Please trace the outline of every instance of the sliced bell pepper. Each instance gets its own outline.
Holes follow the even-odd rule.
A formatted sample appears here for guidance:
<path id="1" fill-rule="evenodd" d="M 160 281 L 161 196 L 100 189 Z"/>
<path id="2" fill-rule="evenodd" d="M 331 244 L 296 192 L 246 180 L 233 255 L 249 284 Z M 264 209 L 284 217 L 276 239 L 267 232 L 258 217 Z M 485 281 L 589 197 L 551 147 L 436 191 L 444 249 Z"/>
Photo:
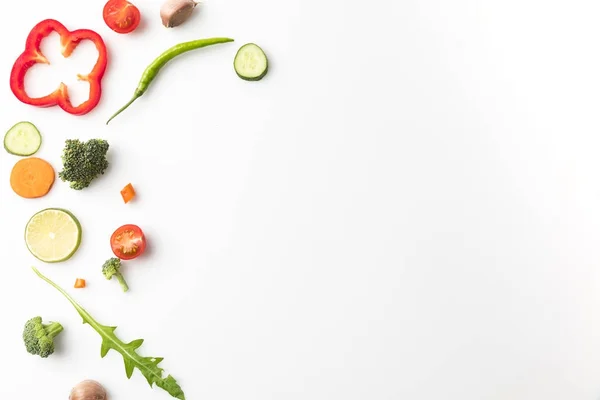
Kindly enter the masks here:
<path id="1" fill-rule="evenodd" d="M 58 106 L 68 113 L 75 115 L 84 115 L 91 111 L 99 102 L 101 95 L 101 82 L 107 66 L 107 50 L 104 42 L 100 35 L 91 30 L 85 29 L 70 31 L 61 23 L 52 19 L 47 19 L 34 26 L 27 38 L 24 52 L 18 57 L 13 66 L 10 78 L 10 86 L 14 95 L 23 103 L 39 107 L 45 107 Z M 62 48 L 62 54 L 65 58 L 69 57 L 81 41 L 89 40 L 94 43 L 98 52 L 98 58 L 92 70 L 86 75 L 78 74 L 78 79 L 89 82 L 90 88 L 89 99 L 77 106 L 73 106 L 70 100 L 67 86 L 63 83 L 52 93 L 43 97 L 31 98 L 25 90 L 25 75 L 30 68 L 37 63 L 50 64 L 46 57 L 42 53 L 40 46 L 43 39 L 53 32 L 57 32 L 60 36 L 60 41 Z"/>
<path id="2" fill-rule="evenodd" d="M 85 279 L 79 278 L 77 278 L 74 285 L 74 288 L 84 288 L 86 287 L 86 283 Z"/>
<path id="3" fill-rule="evenodd" d="M 136 195 L 135 189 L 131 183 L 129 183 L 122 189 L 120 193 L 121 193 L 124 203 L 129 203 Z"/>

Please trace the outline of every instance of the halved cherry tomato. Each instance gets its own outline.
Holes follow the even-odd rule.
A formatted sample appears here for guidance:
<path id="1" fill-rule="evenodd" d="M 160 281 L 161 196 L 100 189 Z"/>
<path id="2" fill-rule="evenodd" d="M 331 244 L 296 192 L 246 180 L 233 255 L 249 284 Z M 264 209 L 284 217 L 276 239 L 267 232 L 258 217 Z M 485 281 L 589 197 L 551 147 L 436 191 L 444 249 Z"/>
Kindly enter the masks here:
<path id="1" fill-rule="evenodd" d="M 141 15 L 138 8 L 127 0 L 109 0 L 105 5 L 103 11 L 103 18 L 107 26 L 115 32 L 123 34 L 129 33 L 135 30 L 138 26 L 141 20 Z"/>
<path id="2" fill-rule="evenodd" d="M 144 233 L 138 226 L 132 224 L 128 224 L 120 227 L 113 233 L 110 240 L 111 248 L 116 257 L 122 260 L 131 260 L 143 254 L 146 247 L 146 239 Z"/>

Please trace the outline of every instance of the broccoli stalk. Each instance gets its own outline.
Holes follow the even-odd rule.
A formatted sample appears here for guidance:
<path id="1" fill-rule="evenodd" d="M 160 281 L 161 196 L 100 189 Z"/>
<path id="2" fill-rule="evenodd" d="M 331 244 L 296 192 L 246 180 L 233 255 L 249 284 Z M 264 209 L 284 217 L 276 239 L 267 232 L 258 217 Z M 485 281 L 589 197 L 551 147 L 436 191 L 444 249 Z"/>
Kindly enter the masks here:
<path id="1" fill-rule="evenodd" d="M 103 264 L 102 271 L 107 280 L 111 280 L 113 276 L 117 279 L 121 286 L 123 292 L 127 292 L 129 288 L 125 280 L 120 271 L 121 265 L 121 260 L 118 258 L 111 258 Z"/>
<path id="2" fill-rule="evenodd" d="M 54 338 L 60 334 L 63 330 L 63 326 L 57 322 L 51 322 L 48 324 L 44 324 L 41 317 L 37 316 L 37 317 L 32 318 L 25 323 L 23 333 L 23 339 L 27 352 L 34 355 L 38 355 L 43 358 L 46 358 L 55 352 Z"/>
<path id="3" fill-rule="evenodd" d="M 108 162 L 106 156 L 109 146 L 107 141 L 100 139 L 93 139 L 83 142 L 77 139 L 67 139 L 62 153 L 63 169 L 58 175 L 63 182 L 69 182 L 71 188 L 75 190 L 81 190 L 88 187 L 95 178 L 104 173 L 108 166 Z"/>

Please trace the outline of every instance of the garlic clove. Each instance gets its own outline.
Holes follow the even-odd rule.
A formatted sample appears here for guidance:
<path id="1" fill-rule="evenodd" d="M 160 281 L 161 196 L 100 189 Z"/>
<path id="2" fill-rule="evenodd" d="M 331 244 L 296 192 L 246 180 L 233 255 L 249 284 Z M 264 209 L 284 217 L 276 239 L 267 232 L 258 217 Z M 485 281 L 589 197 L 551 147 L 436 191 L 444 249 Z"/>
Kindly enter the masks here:
<path id="1" fill-rule="evenodd" d="M 70 393 L 69 400 L 107 400 L 107 395 L 105 390 L 101 384 L 95 381 L 91 380 L 84 380 L 73 387 Z"/>
<path id="2" fill-rule="evenodd" d="M 178 26 L 185 22 L 192 14 L 198 3 L 193 0 L 168 0 L 161 6 L 160 13 L 162 23 L 165 27 L 170 28 Z"/>

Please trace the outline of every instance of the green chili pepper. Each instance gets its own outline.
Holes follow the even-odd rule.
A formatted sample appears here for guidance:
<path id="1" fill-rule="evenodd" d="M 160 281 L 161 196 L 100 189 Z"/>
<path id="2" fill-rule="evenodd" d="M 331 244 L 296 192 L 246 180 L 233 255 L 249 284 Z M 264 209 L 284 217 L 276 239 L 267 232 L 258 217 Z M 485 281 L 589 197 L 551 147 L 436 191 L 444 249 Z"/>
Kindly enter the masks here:
<path id="1" fill-rule="evenodd" d="M 143 73 L 132 98 L 106 122 L 107 126 L 110 121 L 127 108 L 136 100 L 144 94 L 151 83 L 158 74 L 161 69 L 172 59 L 186 52 L 208 46 L 223 43 L 231 42 L 234 40 L 230 38 L 215 37 L 217 38 L 212 38 L 195 40 L 178 44 L 166 50 L 147 67 Z"/>

